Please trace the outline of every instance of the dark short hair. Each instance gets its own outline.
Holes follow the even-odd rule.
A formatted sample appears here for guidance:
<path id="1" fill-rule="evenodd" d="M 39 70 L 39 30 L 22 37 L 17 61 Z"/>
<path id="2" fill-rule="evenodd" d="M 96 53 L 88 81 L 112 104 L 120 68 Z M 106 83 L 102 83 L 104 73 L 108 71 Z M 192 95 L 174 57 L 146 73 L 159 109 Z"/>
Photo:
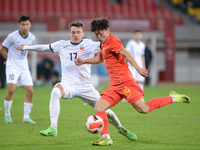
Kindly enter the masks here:
<path id="1" fill-rule="evenodd" d="M 132 32 L 136 33 L 138 32 L 142 33 L 142 30 L 137 29 Z"/>
<path id="2" fill-rule="evenodd" d="M 91 27 L 91 32 L 93 32 L 103 30 L 107 30 L 110 26 L 109 20 L 105 17 L 101 17 L 101 18 L 94 19 L 91 23 L 90 29 Z"/>
<path id="3" fill-rule="evenodd" d="M 20 23 L 21 21 L 25 21 L 29 20 L 31 23 L 31 20 L 29 16 L 27 15 L 23 15 L 19 18 L 18 22 Z"/>
<path id="4" fill-rule="evenodd" d="M 83 31 L 84 27 L 84 24 L 81 22 L 71 22 L 69 25 L 69 29 L 72 29 L 70 28 L 74 26 L 77 27 L 81 27 Z"/>

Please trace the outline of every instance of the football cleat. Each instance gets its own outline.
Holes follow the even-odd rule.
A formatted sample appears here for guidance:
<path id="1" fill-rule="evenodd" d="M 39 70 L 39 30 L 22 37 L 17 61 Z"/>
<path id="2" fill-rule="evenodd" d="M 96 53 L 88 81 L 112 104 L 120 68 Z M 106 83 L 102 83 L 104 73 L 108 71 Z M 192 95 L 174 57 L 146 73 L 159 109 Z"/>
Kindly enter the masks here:
<path id="1" fill-rule="evenodd" d="M 23 122 L 26 123 L 37 123 L 30 118 L 26 118 L 28 119 L 24 119 Z"/>
<path id="2" fill-rule="evenodd" d="M 92 143 L 91 141 L 92 145 L 97 146 L 109 146 L 113 144 L 113 142 L 111 138 L 102 137 L 102 138 L 96 141 L 92 141 Z"/>
<path id="3" fill-rule="evenodd" d="M 185 95 L 176 93 L 177 92 L 171 91 L 169 94 L 169 96 L 173 96 L 176 100 L 175 104 L 176 103 L 190 103 L 191 101 L 189 97 Z"/>
<path id="4" fill-rule="evenodd" d="M 9 116 L 5 116 L 5 122 L 8 123 L 12 123 L 12 119 L 10 115 Z"/>
<path id="5" fill-rule="evenodd" d="M 53 137 L 57 137 L 57 133 L 58 135 L 57 131 L 58 130 L 56 130 L 52 127 L 50 127 L 46 130 L 40 131 L 40 134 L 44 136 L 45 136 L 49 137 L 47 136 Z"/>
<path id="6" fill-rule="evenodd" d="M 129 139 L 129 140 L 136 141 L 137 140 L 137 136 L 132 132 L 126 129 L 123 131 L 118 130 L 118 134 L 119 133 L 123 135 Z"/>

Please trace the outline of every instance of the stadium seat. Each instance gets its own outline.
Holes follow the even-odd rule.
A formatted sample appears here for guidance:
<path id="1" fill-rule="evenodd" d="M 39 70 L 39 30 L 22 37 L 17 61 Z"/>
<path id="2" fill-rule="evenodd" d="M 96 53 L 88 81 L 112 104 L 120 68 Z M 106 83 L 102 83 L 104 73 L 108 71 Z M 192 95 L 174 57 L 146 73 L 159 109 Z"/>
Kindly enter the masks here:
<path id="1" fill-rule="evenodd" d="M 196 15 L 196 18 L 199 23 L 200 23 L 200 14 Z"/>
<path id="2" fill-rule="evenodd" d="M 184 23 L 184 20 L 182 16 L 175 16 L 175 20 L 176 24 L 181 25 L 185 24 Z"/>
<path id="3" fill-rule="evenodd" d="M 181 5 L 179 4 L 183 3 L 184 0 L 171 0 L 174 5 Z"/>
<path id="4" fill-rule="evenodd" d="M 72 18 L 81 19 L 91 19 L 99 17 L 107 17 L 110 19 L 152 19 L 156 18 L 163 17 L 169 18 L 170 17 L 174 18 L 174 13 L 170 10 L 166 10 L 158 9 L 155 0 L 123 0 L 123 4 L 115 3 L 111 3 L 111 1 L 105 0 L 0 0 L 0 21 L 3 22 L 7 21 L 8 22 L 15 22 L 21 14 L 25 14 L 30 15 L 31 19 L 35 22 L 43 22 L 49 24 L 53 18 L 66 18 L 66 20 L 72 20 Z M 188 12 L 193 15 L 196 15 L 196 10 L 188 9 Z M 182 2 L 182 0 L 173 0 L 175 4 Z M 180 20 L 182 19 L 177 19 Z"/>
<path id="5" fill-rule="evenodd" d="M 194 16 L 198 13 L 197 12 L 198 9 L 191 7 L 189 7 L 188 6 L 187 11 L 190 16 Z"/>

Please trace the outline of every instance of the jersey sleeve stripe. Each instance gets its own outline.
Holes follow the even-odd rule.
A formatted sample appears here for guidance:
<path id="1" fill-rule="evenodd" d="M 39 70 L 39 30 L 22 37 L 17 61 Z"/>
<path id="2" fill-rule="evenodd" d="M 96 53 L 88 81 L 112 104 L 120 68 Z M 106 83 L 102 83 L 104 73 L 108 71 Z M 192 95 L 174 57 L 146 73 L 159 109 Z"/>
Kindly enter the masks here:
<path id="1" fill-rule="evenodd" d="M 49 44 L 49 47 L 52 52 L 53 52 L 53 50 L 51 46 L 51 44 Z"/>
<path id="2" fill-rule="evenodd" d="M 121 51 L 123 48 L 124 47 L 120 48 L 117 52 L 118 54 L 120 50 Z"/>
<path id="3" fill-rule="evenodd" d="M 8 48 L 2 45 L 3 48 L 8 49 Z"/>

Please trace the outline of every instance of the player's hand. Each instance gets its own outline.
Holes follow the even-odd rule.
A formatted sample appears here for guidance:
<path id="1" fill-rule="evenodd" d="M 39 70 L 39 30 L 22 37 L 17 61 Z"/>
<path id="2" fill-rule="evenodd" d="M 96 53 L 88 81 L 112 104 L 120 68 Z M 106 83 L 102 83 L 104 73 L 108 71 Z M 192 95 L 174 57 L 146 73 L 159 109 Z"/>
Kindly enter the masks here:
<path id="1" fill-rule="evenodd" d="M 140 68 L 139 67 L 138 72 L 141 76 L 146 77 L 148 76 L 148 70 L 144 68 Z"/>
<path id="2" fill-rule="evenodd" d="M 15 49 L 22 51 L 23 51 L 23 47 L 26 45 L 24 44 L 19 46 Z"/>
<path id="3" fill-rule="evenodd" d="M 75 59 L 74 61 L 77 67 L 78 66 L 79 66 L 83 64 L 83 60 L 80 58 Z"/>

